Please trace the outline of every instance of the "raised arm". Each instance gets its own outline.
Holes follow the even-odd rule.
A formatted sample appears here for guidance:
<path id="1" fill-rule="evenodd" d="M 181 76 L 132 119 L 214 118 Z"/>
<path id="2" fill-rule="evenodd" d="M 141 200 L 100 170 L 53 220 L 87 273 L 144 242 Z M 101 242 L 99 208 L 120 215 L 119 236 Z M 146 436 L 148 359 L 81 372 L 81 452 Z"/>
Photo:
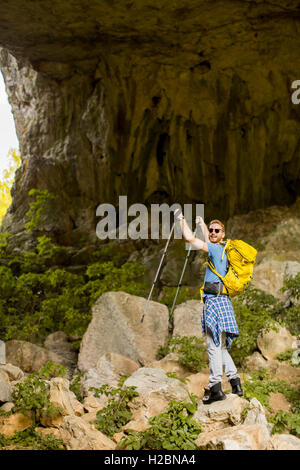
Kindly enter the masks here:
<path id="1" fill-rule="evenodd" d="M 208 248 L 207 243 L 194 236 L 184 217 L 182 213 L 181 213 L 178 208 L 174 213 L 174 215 L 179 222 L 183 235 L 187 242 L 191 243 L 196 248 L 206 252 L 208 252 Z"/>

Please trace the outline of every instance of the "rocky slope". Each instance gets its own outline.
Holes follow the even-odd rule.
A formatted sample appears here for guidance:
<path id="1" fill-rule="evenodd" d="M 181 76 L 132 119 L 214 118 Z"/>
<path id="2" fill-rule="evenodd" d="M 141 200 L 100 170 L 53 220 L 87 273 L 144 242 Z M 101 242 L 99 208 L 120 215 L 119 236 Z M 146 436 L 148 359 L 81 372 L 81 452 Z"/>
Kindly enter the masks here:
<path id="1" fill-rule="evenodd" d="M 12 400 L 12 392 L 28 378 L 29 373 L 37 372 L 50 360 L 66 366 L 67 338 L 60 332 L 50 335 L 43 349 L 24 341 L 7 341 L 7 364 L 0 365 L 0 392 L 1 410 L 13 413 L 0 417 L 0 433 L 9 439 L 16 432 L 35 426 L 35 431 L 42 435 L 52 434 L 61 441 L 67 450 L 110 450 L 123 448 L 121 439 L 131 430 L 142 432 L 149 428 L 149 419 L 166 411 L 172 400 L 189 403 L 193 393 L 196 399 L 193 418 L 202 428 L 195 440 L 195 450 L 210 449 L 221 450 L 300 450 L 300 440 L 295 435 L 272 433 L 272 425 L 267 419 L 278 410 L 289 411 L 290 405 L 282 393 L 269 393 L 270 406 L 267 410 L 257 398 L 241 398 L 230 393 L 230 386 L 223 380 L 223 389 L 228 392 L 226 400 L 203 406 L 202 400 L 208 377 L 207 367 L 194 375 L 181 364 L 177 354 L 171 354 L 157 362 L 149 355 L 143 366 L 134 360 L 138 347 L 138 336 L 134 339 L 136 333 L 142 328 L 147 339 L 144 346 L 145 351 L 149 348 L 155 351 L 157 338 L 151 332 L 152 326 L 157 321 L 155 307 L 162 307 L 155 302 L 151 302 L 146 323 L 141 327 L 130 317 L 122 335 L 128 342 L 113 340 L 105 332 L 100 320 L 105 318 L 105 312 L 118 312 L 121 318 L 132 311 L 132 305 L 135 305 L 135 314 L 139 318 L 145 300 L 122 292 L 111 292 L 103 296 L 93 310 L 92 330 L 85 333 L 78 360 L 78 365 L 82 372 L 80 397 L 70 390 L 71 381 L 75 376 L 68 362 L 69 377 L 51 376 L 44 380 L 50 403 L 60 410 L 50 414 L 45 413 L 45 408 L 37 410 L 34 423 L 30 414 L 14 409 L 16 405 Z M 120 378 L 127 374 L 124 387 L 134 387 L 138 395 L 130 400 L 129 407 L 131 416 L 123 426 L 111 436 L 96 428 L 97 412 L 108 406 L 108 399 L 103 392 L 99 398 L 94 391 L 105 384 L 117 388 Z M 281 364 L 271 356 L 296 346 L 295 340 L 285 328 L 277 332 L 262 334 L 258 342 L 261 353 L 266 357 L 264 367 L 276 373 L 276 379 L 286 379 L 289 386 L 299 381 L 299 369 L 287 363 Z M 174 321 L 177 327 L 185 321 L 185 335 L 195 335 L 195 323 L 198 313 L 190 301 L 176 308 Z M 259 361 L 257 357 L 249 361 L 247 372 L 243 374 L 243 383 L 252 371 L 258 368 Z M 110 328 L 113 338 L 119 329 L 119 324 L 115 319 Z M 104 354 L 95 346 L 97 337 L 102 339 L 101 347 L 109 351 Z M 168 327 L 168 318 L 162 315 L 161 323 Z M 35 392 L 33 387 L 27 393 L 27 404 L 31 403 L 29 393 Z M 191 319 L 188 331 L 187 317 Z M 167 334 L 161 341 L 166 341 Z"/>

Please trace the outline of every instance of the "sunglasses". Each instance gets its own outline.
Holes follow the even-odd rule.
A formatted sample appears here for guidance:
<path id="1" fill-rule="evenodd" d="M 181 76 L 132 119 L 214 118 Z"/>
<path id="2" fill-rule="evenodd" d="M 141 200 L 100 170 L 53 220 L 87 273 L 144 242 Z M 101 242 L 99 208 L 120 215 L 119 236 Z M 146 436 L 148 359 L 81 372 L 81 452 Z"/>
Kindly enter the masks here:
<path id="1" fill-rule="evenodd" d="M 209 233 L 211 233 L 215 232 L 217 234 L 223 229 L 219 229 L 209 228 Z"/>

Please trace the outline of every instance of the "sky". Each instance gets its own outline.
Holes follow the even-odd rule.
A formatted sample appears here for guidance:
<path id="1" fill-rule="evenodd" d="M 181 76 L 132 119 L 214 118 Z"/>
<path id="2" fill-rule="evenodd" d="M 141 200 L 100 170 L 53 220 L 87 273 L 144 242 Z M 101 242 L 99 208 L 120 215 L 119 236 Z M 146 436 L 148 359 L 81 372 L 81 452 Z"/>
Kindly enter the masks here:
<path id="1" fill-rule="evenodd" d="M 4 169 L 8 168 L 8 160 L 7 156 L 10 148 L 19 149 L 19 143 L 16 134 L 15 126 L 10 104 L 9 105 L 7 94 L 6 94 L 4 82 L 2 74 L 0 69 L 0 175 Z"/>

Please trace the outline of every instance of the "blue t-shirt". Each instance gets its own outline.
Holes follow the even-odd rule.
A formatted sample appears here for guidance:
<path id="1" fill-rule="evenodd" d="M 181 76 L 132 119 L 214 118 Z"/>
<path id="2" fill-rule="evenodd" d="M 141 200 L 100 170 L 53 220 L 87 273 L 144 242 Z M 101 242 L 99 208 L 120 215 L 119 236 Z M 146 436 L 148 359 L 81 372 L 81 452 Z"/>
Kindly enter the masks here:
<path id="1" fill-rule="evenodd" d="M 223 260 L 221 259 L 223 254 L 224 246 L 220 245 L 221 244 L 215 243 L 207 242 L 208 250 L 208 256 L 211 260 L 216 270 L 223 278 L 227 272 L 227 255 L 225 250 Z M 207 264 L 204 280 L 204 282 L 221 282 L 220 278 L 216 274 L 212 272 Z M 213 297 L 213 294 L 207 294 L 203 293 L 203 297 Z"/>

